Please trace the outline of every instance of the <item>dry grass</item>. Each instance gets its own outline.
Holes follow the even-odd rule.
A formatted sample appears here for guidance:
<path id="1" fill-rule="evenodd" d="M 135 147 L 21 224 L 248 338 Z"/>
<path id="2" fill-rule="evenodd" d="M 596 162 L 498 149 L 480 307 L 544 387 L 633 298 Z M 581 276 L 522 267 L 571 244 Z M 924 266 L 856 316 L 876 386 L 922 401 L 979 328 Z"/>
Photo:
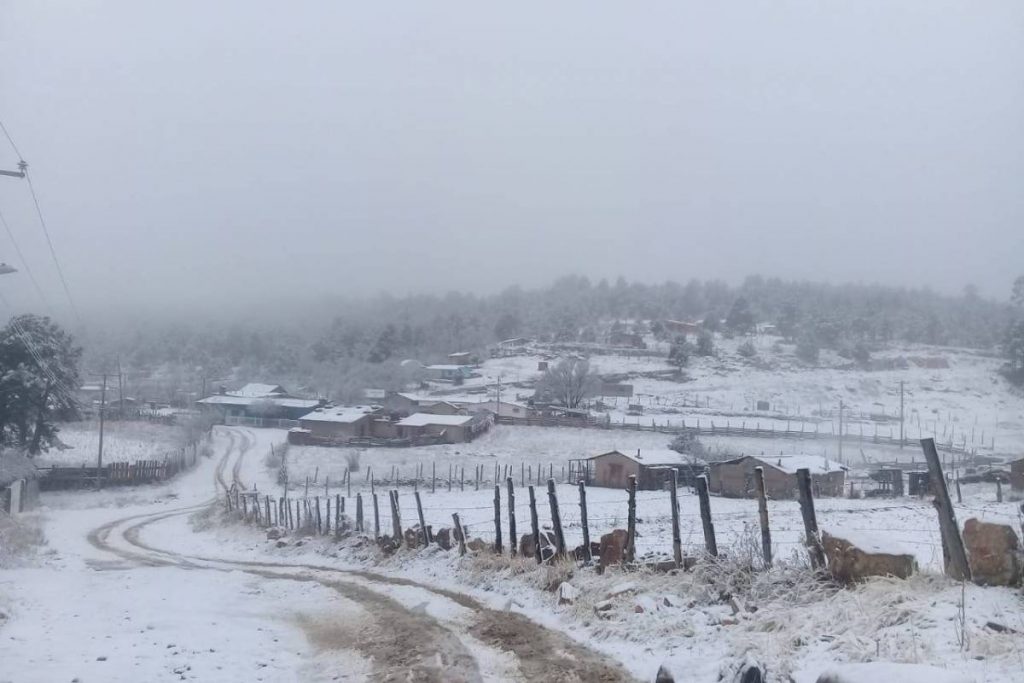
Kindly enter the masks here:
<path id="1" fill-rule="evenodd" d="M 31 565 L 34 561 L 39 551 L 46 543 L 40 519 L 34 515 L 20 515 L 13 517 L 4 512 L 0 512 L 0 568 L 10 568 Z"/>

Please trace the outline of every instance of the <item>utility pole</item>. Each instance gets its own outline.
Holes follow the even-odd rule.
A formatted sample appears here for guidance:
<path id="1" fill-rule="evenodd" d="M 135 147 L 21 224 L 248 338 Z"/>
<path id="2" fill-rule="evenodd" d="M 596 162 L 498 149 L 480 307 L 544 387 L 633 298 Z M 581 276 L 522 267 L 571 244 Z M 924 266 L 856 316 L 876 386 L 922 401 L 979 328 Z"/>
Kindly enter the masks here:
<path id="1" fill-rule="evenodd" d="M 119 397 L 118 411 L 119 419 L 123 421 L 124 417 L 124 386 L 122 369 L 120 356 L 119 355 L 117 360 L 118 376 L 118 399 Z"/>
<path id="2" fill-rule="evenodd" d="M 841 398 L 840 400 L 839 405 L 839 424 L 838 447 L 838 458 L 839 464 L 843 464 L 843 416 L 844 404 Z"/>
<path id="3" fill-rule="evenodd" d="M 97 479 L 98 487 L 102 488 L 103 447 L 104 437 L 104 424 L 105 420 L 107 375 L 105 372 L 102 377 L 101 394 L 101 404 L 99 412 L 99 439 L 97 465 Z"/>
<path id="4" fill-rule="evenodd" d="M 903 449 L 905 440 L 904 421 L 904 382 L 902 379 L 900 382 L 900 448 Z"/>

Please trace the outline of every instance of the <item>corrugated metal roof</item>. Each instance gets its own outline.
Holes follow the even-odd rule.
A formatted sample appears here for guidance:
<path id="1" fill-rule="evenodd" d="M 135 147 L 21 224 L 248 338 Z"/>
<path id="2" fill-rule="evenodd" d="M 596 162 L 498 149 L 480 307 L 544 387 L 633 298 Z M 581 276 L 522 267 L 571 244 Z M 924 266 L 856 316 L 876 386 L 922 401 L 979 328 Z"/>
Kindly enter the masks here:
<path id="1" fill-rule="evenodd" d="M 438 415 L 422 413 L 415 413 L 395 423 L 399 426 L 421 427 L 430 425 L 447 426 L 461 426 L 467 424 L 475 419 L 474 416 L 464 415 Z"/>

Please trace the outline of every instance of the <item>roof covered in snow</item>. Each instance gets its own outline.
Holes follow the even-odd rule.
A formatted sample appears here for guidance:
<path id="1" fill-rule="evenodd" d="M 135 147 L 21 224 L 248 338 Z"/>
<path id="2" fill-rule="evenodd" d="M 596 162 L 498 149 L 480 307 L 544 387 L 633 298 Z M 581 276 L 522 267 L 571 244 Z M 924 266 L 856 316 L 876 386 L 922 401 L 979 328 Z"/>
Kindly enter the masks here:
<path id="1" fill-rule="evenodd" d="M 282 386 L 259 383 L 248 383 L 239 389 L 227 392 L 228 395 L 251 398 L 266 398 L 283 396 L 288 393 Z"/>
<path id="2" fill-rule="evenodd" d="M 399 426 L 419 427 L 431 425 L 444 426 L 460 426 L 468 424 L 475 419 L 474 416 L 464 415 L 440 415 L 421 413 L 415 413 L 395 423 Z"/>
<path id="3" fill-rule="evenodd" d="M 809 469 L 811 474 L 823 474 L 840 470 L 845 471 L 849 468 L 822 456 L 812 455 L 779 455 L 777 456 L 750 456 L 788 474 L 796 474 L 797 470 L 804 468 Z"/>
<path id="4" fill-rule="evenodd" d="M 621 455 L 646 466 L 665 465 L 677 465 L 704 464 L 704 462 L 696 457 L 668 449 L 638 449 L 637 451 L 623 452 L 618 450 L 593 456 L 588 459 L 596 459 L 611 454 L 617 454 Z"/>
<path id="5" fill-rule="evenodd" d="M 249 406 L 261 403 L 266 403 L 289 408 L 307 408 L 312 409 L 319 405 L 319 400 L 313 399 L 253 397 L 246 397 L 227 395 L 215 395 L 197 401 L 197 403 L 207 405 Z"/>
<path id="6" fill-rule="evenodd" d="M 277 398 L 261 396 L 228 396 L 221 394 L 217 394 L 195 401 L 207 405 L 254 405 L 258 403 L 271 403 L 275 405 L 279 405 L 283 408 L 307 408 L 312 411 L 320 402 L 314 398 Z"/>
<path id="7" fill-rule="evenodd" d="M 374 413 L 375 409 L 369 406 L 341 406 L 343 407 L 320 408 L 298 418 L 303 422 L 354 423 Z"/>

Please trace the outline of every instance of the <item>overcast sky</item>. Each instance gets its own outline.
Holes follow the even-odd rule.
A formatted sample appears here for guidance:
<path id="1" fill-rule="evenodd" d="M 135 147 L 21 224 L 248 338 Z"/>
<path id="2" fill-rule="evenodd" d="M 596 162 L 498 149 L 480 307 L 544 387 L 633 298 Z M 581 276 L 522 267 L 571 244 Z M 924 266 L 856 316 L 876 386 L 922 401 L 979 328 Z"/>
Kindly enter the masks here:
<path id="1" fill-rule="evenodd" d="M 1024 5 L 1018 1 L 620 2 L 193 2 L 0 0 L 0 115 L 28 162 L 73 294 L 83 310 L 145 301 L 160 306 L 349 293 L 502 289 L 509 284 L 539 285 L 565 273 L 649 281 L 715 277 L 737 282 L 746 274 L 926 286 L 953 293 L 974 282 L 984 295 L 1006 299 L 1012 278 L 1024 271 Z M 23 181 L 0 177 L 0 204 L 54 310 L 66 306 Z M 15 307 L 45 310 L 23 271 L 0 282 Z M 0 233 L 0 259 L 22 267 L 5 233 Z M 17 163 L 16 154 L 0 140 L 0 169 Z"/>

